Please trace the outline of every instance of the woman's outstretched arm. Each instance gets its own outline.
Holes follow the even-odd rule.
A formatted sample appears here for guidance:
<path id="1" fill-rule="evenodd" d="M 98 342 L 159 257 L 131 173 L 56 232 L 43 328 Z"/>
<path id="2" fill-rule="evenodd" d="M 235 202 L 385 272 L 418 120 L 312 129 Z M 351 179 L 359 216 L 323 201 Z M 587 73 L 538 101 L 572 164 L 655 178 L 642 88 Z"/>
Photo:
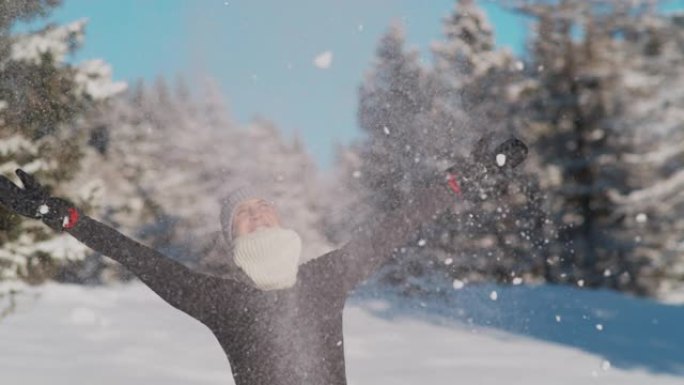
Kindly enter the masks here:
<path id="1" fill-rule="evenodd" d="M 133 240 L 125 236 L 114 229 L 87 216 L 79 216 L 74 226 L 64 230 L 93 250 L 111 258 L 120 263 L 169 304 L 197 318 L 204 318 L 211 305 L 217 303 L 215 299 L 220 287 L 225 291 L 230 282 L 220 278 L 195 272 L 182 264 L 167 257 L 155 250 Z"/>
<path id="2" fill-rule="evenodd" d="M 454 180 L 450 183 L 445 180 L 441 184 L 438 180 L 429 186 L 415 189 L 411 198 L 398 208 L 383 215 L 375 216 L 354 230 L 351 235 L 351 240 L 338 249 L 307 263 L 302 267 L 312 279 L 330 282 L 339 282 L 342 286 L 340 290 L 349 291 L 368 278 L 392 257 L 395 249 L 406 244 L 421 225 L 431 221 L 452 207 L 457 207 L 460 200 L 460 187 Z"/>
<path id="3" fill-rule="evenodd" d="M 313 262 L 312 267 L 318 275 L 341 275 L 346 289 L 351 289 L 371 275 L 391 258 L 395 249 L 404 245 L 421 225 L 435 219 L 451 207 L 457 208 L 464 200 L 470 200 L 478 195 L 480 182 L 485 178 L 504 176 L 506 171 L 518 166 L 527 156 L 527 148 L 524 143 L 514 138 L 504 142 L 492 150 L 488 150 L 488 142 L 492 137 L 486 137 L 479 142 L 470 158 L 448 169 L 442 178 L 437 178 L 426 187 L 414 189 L 411 197 L 400 208 L 375 218 L 371 218 L 366 224 L 355 229 L 349 242 L 340 249 Z"/>
<path id="4" fill-rule="evenodd" d="M 410 238 L 422 225 L 435 219 L 441 214 L 458 204 L 458 199 L 454 192 L 445 184 L 436 184 L 414 190 L 413 197 L 406 202 L 403 206 L 382 216 L 373 219 L 353 232 L 351 240 L 340 249 L 341 255 L 335 256 L 340 265 L 336 268 L 343 274 L 344 285 L 347 289 L 351 289 L 369 277 L 391 258 L 395 249 L 406 244 Z"/>
<path id="5" fill-rule="evenodd" d="M 93 250 L 115 260 L 128 269 L 163 299 L 170 304 L 196 318 L 203 319 L 210 311 L 220 290 L 224 294 L 236 283 L 216 277 L 195 272 L 181 264 L 166 257 L 162 254 L 127 237 L 112 228 L 84 215 L 71 203 L 60 198 L 50 197 L 42 186 L 30 175 L 18 169 L 17 173 L 25 188 L 20 188 L 5 177 L 0 176 L 0 204 L 10 210 L 20 215 L 35 219 L 39 219 L 57 232 L 65 231 Z"/>

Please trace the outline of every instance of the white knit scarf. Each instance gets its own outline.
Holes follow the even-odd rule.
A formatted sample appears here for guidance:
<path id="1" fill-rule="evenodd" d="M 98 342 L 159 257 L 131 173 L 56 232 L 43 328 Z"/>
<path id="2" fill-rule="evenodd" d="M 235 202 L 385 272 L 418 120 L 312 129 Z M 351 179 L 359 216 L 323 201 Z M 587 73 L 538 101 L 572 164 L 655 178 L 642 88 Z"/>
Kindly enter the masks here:
<path id="1" fill-rule="evenodd" d="M 252 280 L 258 289 L 267 290 L 277 290 L 292 287 L 296 282 L 302 246 L 301 237 L 293 230 L 276 227 L 274 228 L 264 228 L 236 238 L 234 242 L 233 256 L 235 262 Z"/>

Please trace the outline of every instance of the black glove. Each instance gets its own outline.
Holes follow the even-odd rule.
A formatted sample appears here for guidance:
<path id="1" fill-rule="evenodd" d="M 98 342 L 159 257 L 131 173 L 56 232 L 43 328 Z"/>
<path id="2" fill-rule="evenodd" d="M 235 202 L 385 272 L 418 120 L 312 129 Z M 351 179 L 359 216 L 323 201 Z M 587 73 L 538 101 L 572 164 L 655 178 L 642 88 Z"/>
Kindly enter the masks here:
<path id="1" fill-rule="evenodd" d="M 499 178 L 522 163 L 527 158 L 528 148 L 523 142 L 516 138 L 509 139 L 502 143 L 492 150 L 490 144 L 492 140 L 492 135 L 487 135 L 479 140 L 470 156 L 458 162 L 446 170 L 448 184 L 451 190 L 464 199 L 472 200 L 482 195 L 483 183 L 488 179 Z"/>
<path id="2" fill-rule="evenodd" d="M 0 176 L 0 204 L 9 210 L 19 215 L 34 219 L 40 219 L 50 227 L 56 231 L 72 228 L 78 220 L 79 213 L 70 202 L 60 198 L 50 197 L 46 189 L 31 175 L 18 168 L 15 172 L 22 182 L 24 189 L 18 186 L 4 176 Z"/>

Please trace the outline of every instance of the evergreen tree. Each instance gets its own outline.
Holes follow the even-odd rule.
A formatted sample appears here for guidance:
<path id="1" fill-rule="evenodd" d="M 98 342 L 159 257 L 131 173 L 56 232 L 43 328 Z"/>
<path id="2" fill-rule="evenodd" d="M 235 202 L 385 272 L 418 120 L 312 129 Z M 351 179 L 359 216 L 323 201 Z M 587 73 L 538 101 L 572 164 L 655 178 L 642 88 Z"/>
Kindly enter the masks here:
<path id="1" fill-rule="evenodd" d="M 510 132 L 506 123 L 514 93 L 508 91 L 521 80 L 519 65 L 510 54 L 495 49 L 492 32 L 479 8 L 473 1 L 460 1 L 452 15 L 444 21 L 445 41 L 433 44 L 435 59 L 434 71 L 422 68 L 415 52 L 404 52 L 400 30 L 395 27 L 380 41 L 375 67 L 361 88 L 359 115 L 361 126 L 367 134 L 365 141 L 356 147 L 361 164 L 358 174 L 373 209 L 383 211 L 411 198 L 411 188 L 430 180 L 448 167 L 462 161 L 480 137 L 494 132 L 493 141 L 503 140 Z M 477 279 L 494 278 L 507 281 L 513 276 L 540 272 L 544 265 L 537 256 L 538 244 L 542 239 L 543 215 L 535 206 L 542 194 L 532 177 L 521 177 L 509 187 L 495 181 L 484 189 L 480 201 L 471 203 L 457 216 L 446 214 L 433 223 L 425 226 L 399 250 L 397 261 L 386 269 L 386 279 L 410 291 L 428 289 L 442 278 Z"/>
<path id="2" fill-rule="evenodd" d="M 624 22 L 624 45 L 630 59 L 623 69 L 624 94 L 630 96 L 629 107 L 615 122 L 629 132 L 633 151 L 622 155 L 621 159 L 629 168 L 630 191 L 623 194 L 613 190 L 609 190 L 609 197 L 618 204 L 625 223 L 636 235 L 636 248 L 633 255 L 649 261 L 637 279 L 653 293 L 657 290 L 665 292 L 682 285 L 684 278 L 684 255 L 681 249 L 683 221 L 684 197 L 679 192 L 684 182 L 684 174 L 681 170 L 684 165 L 684 99 L 684 27 L 681 14 L 669 16 L 649 12 L 640 14 L 629 22 Z"/>
<path id="3" fill-rule="evenodd" d="M 14 169 L 22 168 L 53 187 L 52 192 L 56 194 L 77 173 L 87 141 L 87 135 L 77 129 L 77 121 L 86 111 L 122 90 L 126 85 L 111 82 L 111 72 L 107 64 L 99 60 L 88 61 L 77 65 L 67 63 L 64 59 L 79 47 L 84 37 L 85 22 L 79 21 L 63 26 L 48 26 L 36 31 L 24 33 L 13 33 L 12 28 L 17 21 L 29 21 L 47 14 L 59 1 L 4 1 L 0 7 L 0 113 L 0 172 L 13 178 Z M 85 248 L 63 236 L 55 234 L 36 221 L 24 221 L 0 208 L 0 250 L 0 280 L 22 279 L 34 284 L 53 277 L 59 266 L 65 259 L 81 259 L 85 253 Z M 94 203 L 92 184 L 68 195 L 84 208 Z"/>
<path id="4" fill-rule="evenodd" d="M 435 112 L 443 115 L 444 122 L 440 125 L 456 125 L 460 131 L 474 130 L 480 125 L 480 130 L 505 131 L 512 114 L 510 101 L 516 97 L 513 85 L 521 80 L 523 63 L 506 50 L 495 48 L 494 33 L 484 13 L 474 0 L 459 0 L 450 16 L 443 20 L 443 30 L 444 40 L 432 44 L 434 59 L 434 88 L 438 96 L 435 107 Z"/>
<path id="5" fill-rule="evenodd" d="M 367 200 L 366 204 L 370 209 L 365 215 L 376 215 L 395 209 L 412 197 L 413 189 L 417 186 L 423 185 L 434 178 L 439 167 L 439 158 L 426 142 L 437 138 L 431 134 L 433 129 L 429 121 L 432 101 L 428 72 L 421 66 L 417 51 L 405 51 L 403 32 L 400 26 L 394 24 L 378 43 L 374 68 L 366 77 L 359 91 L 359 101 L 358 118 L 360 126 L 366 135 L 365 140 L 354 147 L 361 162 L 358 170 L 347 176 L 347 186 L 360 185 L 366 191 L 361 194 Z M 415 270 L 422 271 L 423 265 L 431 263 L 432 259 L 416 253 L 406 253 L 405 248 L 397 254 L 396 262 L 388 265 L 384 276 L 402 284 L 410 276 L 404 273 L 406 265 L 415 265 Z M 346 200 L 351 204 L 355 201 Z M 415 240 L 406 240 L 410 243 Z"/>
<path id="6" fill-rule="evenodd" d="M 625 117 L 631 115 L 634 107 L 643 104 L 643 84 L 633 89 L 629 83 L 644 76 L 643 70 L 635 67 L 645 52 L 634 51 L 634 25 L 642 23 L 652 14 L 652 9 L 636 1 L 628 5 L 617 1 L 590 2 L 564 0 L 556 3 L 530 3 L 522 7 L 523 11 L 537 20 L 537 31 L 530 44 L 535 72 L 523 99 L 531 122 L 525 127 L 537 153 L 544 186 L 547 190 L 546 208 L 557 227 L 557 239 L 550 243 L 548 264 L 553 272 L 549 277 L 555 281 L 576 283 L 592 286 L 605 286 L 642 293 L 651 292 L 654 287 L 639 278 L 649 272 L 651 261 L 642 253 L 636 252 L 643 236 L 643 226 L 637 226 L 633 216 L 625 216 L 628 204 L 612 197 L 628 194 L 644 182 L 635 177 L 637 170 L 625 160 L 625 155 L 640 151 L 639 132 L 646 128 L 632 129 L 625 124 Z"/>
<path id="7" fill-rule="evenodd" d="M 381 210 L 391 209 L 404 200 L 414 184 L 426 176 L 425 172 L 430 155 L 423 152 L 419 145 L 425 127 L 420 120 L 430 109 L 430 100 L 427 91 L 427 77 L 419 62 L 417 51 L 405 52 L 403 33 L 399 25 L 393 25 L 379 43 L 375 68 L 367 77 L 360 90 L 358 118 L 361 129 L 367 134 L 368 138 L 360 152 L 365 165 L 362 180 L 370 190 L 377 194 L 374 206 Z"/>

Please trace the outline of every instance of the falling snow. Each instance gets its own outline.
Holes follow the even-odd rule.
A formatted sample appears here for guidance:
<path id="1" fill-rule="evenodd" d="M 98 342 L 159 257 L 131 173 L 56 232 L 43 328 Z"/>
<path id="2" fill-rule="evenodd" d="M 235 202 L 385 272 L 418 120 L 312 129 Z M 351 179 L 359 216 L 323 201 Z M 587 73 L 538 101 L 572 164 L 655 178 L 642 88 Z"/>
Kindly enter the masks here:
<path id="1" fill-rule="evenodd" d="M 637 223 L 641 223 L 642 224 L 647 222 L 648 218 L 648 216 L 644 213 L 639 213 L 638 215 L 637 213 L 636 219 Z"/>
<path id="2" fill-rule="evenodd" d="M 496 158 L 496 162 L 499 167 L 503 167 L 506 163 L 507 159 L 505 154 L 497 154 Z"/>
<path id="3" fill-rule="evenodd" d="M 314 58 L 313 62 L 316 67 L 320 69 L 328 69 L 331 67 L 333 59 L 333 52 L 328 50 L 320 53 Z"/>
<path id="4" fill-rule="evenodd" d="M 489 297 L 492 301 L 496 301 L 498 299 L 498 295 L 497 291 L 492 291 L 489 296 Z"/>
<path id="5" fill-rule="evenodd" d="M 607 371 L 611 368 L 611 364 L 610 361 L 606 360 L 603 360 L 601 364 L 601 369 L 605 371 Z"/>

